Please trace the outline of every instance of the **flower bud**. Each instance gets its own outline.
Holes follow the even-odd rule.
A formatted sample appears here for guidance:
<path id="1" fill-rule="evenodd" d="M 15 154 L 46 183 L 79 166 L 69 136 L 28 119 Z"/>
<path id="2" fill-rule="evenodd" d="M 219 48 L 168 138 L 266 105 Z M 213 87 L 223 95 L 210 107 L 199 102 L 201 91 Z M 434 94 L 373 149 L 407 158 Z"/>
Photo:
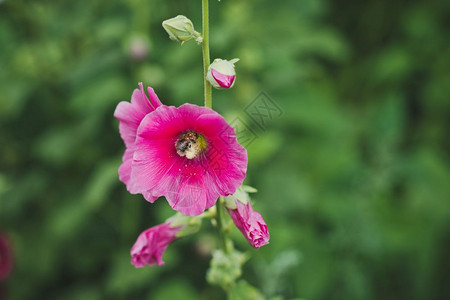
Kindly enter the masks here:
<path id="1" fill-rule="evenodd" d="M 207 78 L 211 85 L 219 89 L 225 88 L 226 89 L 231 88 L 234 84 L 235 79 L 236 75 L 234 65 L 239 59 L 236 58 L 229 61 L 220 59 L 215 59 L 211 64 L 208 69 Z"/>
<path id="2" fill-rule="evenodd" d="M 138 268 L 143 267 L 146 265 L 163 265 L 164 263 L 162 257 L 168 245 L 177 239 L 186 236 L 194 234 L 200 229 L 202 217 L 198 216 L 193 217 L 184 215 L 178 213 L 161 224 L 150 228 L 142 232 L 138 237 L 135 243 L 131 249 L 131 263 Z"/>
<path id="3" fill-rule="evenodd" d="M 137 240 L 131 249 L 131 262 L 135 267 L 140 268 L 146 265 L 163 265 L 164 263 L 162 257 L 168 245 L 177 239 L 177 234 L 184 226 L 175 227 L 171 226 L 170 222 L 166 221 L 166 222 L 148 229 L 142 232 L 137 239 Z"/>
<path id="4" fill-rule="evenodd" d="M 198 44 L 202 42 L 201 34 L 195 31 L 192 21 L 186 17 L 182 15 L 175 16 L 176 17 L 163 21 L 162 25 L 168 34 L 170 39 L 176 41 L 183 43 L 190 40 L 194 38 Z"/>
<path id="5" fill-rule="evenodd" d="M 260 247 L 269 243 L 270 235 L 268 231 L 267 225 L 259 212 L 255 211 L 249 200 L 246 205 L 239 200 L 235 198 L 236 209 L 228 208 L 228 211 L 233 220 L 233 221 L 236 226 L 242 233 L 250 244 L 256 249 Z"/>

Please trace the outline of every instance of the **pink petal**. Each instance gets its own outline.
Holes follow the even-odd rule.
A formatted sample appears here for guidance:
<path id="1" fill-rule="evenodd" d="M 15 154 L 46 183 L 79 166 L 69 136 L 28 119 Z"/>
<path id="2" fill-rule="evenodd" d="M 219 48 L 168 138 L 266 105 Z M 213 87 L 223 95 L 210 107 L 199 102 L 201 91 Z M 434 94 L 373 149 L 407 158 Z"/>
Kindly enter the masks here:
<path id="1" fill-rule="evenodd" d="M 143 88 L 142 83 L 139 82 L 140 90 L 136 89 L 134 91 L 131 98 L 131 102 L 122 101 L 118 105 L 115 110 L 114 115 L 119 121 L 119 129 L 121 136 L 124 141 L 126 146 L 132 145 L 135 141 L 137 128 L 142 120 L 146 115 L 154 110 L 147 97 L 144 92 Z"/>
<path id="2" fill-rule="evenodd" d="M 214 78 L 219 85 L 224 88 L 230 88 L 232 85 L 234 81 L 235 77 L 235 75 L 226 75 L 221 73 L 214 69 L 211 69 L 211 73 Z"/>
<path id="3" fill-rule="evenodd" d="M 154 89 L 150 87 L 148 87 L 148 92 L 150 99 L 151 103 L 154 108 L 155 109 L 162 105 L 162 104 L 158 97 L 154 91 Z"/>
<path id="4" fill-rule="evenodd" d="M 152 191 L 148 190 L 150 191 L 146 191 L 142 193 L 143 196 L 148 202 L 153 203 L 160 197 Z"/>
<path id="5" fill-rule="evenodd" d="M 133 148 L 128 148 L 126 149 L 122 158 L 123 163 L 121 165 L 118 172 L 119 174 L 119 178 L 124 184 L 128 185 L 131 173 L 131 166 L 133 158 L 134 150 L 134 145 Z"/>
<path id="6" fill-rule="evenodd" d="M 208 166 L 208 169 L 215 180 L 221 194 L 223 196 L 231 195 L 236 191 L 237 187 L 241 185 L 246 175 L 248 160 L 246 149 L 237 143 L 236 135 L 233 128 L 227 124 L 223 118 L 219 115 L 208 114 L 200 117 L 197 121 L 197 127 L 202 129 L 208 137 L 209 146 L 206 154 Z"/>
<path id="7" fill-rule="evenodd" d="M 138 127 L 146 115 L 152 112 L 158 107 L 162 105 L 159 99 L 152 88 L 149 87 L 148 90 L 151 101 L 151 103 L 145 93 L 142 83 L 139 83 L 139 89 L 135 89 L 132 95 L 130 102 L 120 102 L 115 110 L 114 115 L 119 121 L 119 130 L 122 138 L 127 148 L 122 158 L 123 162 L 119 169 L 119 179 L 126 184 L 128 189 L 130 180 L 132 159 L 134 152 L 134 145 Z M 151 202 L 155 201 L 157 197 L 152 195 L 150 192 L 146 192 L 145 196 L 147 200 Z"/>

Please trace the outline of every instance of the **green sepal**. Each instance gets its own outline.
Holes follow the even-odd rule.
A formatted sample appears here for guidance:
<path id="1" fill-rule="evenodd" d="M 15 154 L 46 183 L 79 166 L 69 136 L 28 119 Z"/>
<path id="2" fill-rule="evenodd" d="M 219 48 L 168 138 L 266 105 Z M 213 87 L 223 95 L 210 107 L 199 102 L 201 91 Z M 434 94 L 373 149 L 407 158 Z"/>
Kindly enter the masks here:
<path id="1" fill-rule="evenodd" d="M 257 189 L 253 187 L 247 185 L 243 185 L 242 184 L 241 189 L 244 191 L 248 193 L 256 193 L 257 191 Z"/>
<path id="2" fill-rule="evenodd" d="M 236 204 L 234 199 L 236 199 L 232 196 L 226 196 L 224 199 L 224 204 L 227 209 L 233 209 L 233 210 L 237 208 Z"/>
<path id="3" fill-rule="evenodd" d="M 203 219 L 199 216 L 193 217 L 184 215 L 180 213 L 177 213 L 177 214 L 167 220 L 170 222 L 171 227 L 177 227 L 184 226 L 181 230 L 177 232 L 176 236 L 178 238 L 194 234 L 198 232 L 201 226 L 202 220 Z"/>
<path id="4" fill-rule="evenodd" d="M 233 195 L 235 198 L 243 204 L 246 205 L 249 203 L 250 199 L 250 198 L 246 191 L 244 191 L 241 187 L 236 190 L 236 191 Z"/>

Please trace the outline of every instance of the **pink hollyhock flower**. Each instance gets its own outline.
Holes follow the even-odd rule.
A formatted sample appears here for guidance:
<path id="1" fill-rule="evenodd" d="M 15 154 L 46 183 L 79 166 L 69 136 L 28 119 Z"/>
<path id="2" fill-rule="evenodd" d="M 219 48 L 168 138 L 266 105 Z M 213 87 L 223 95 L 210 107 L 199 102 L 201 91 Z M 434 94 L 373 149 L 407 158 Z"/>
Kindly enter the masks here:
<path id="1" fill-rule="evenodd" d="M 142 193 L 147 201 L 153 202 L 160 196 L 165 196 L 172 208 L 186 215 L 194 216 L 200 214 L 206 209 L 214 205 L 219 196 L 225 196 L 233 194 L 240 185 L 245 177 L 247 166 L 247 152 L 237 141 L 235 133 L 232 127 L 228 125 L 223 117 L 211 109 L 190 104 L 185 104 L 177 108 L 172 106 L 163 106 L 153 91 L 149 89 L 151 105 L 143 92 L 142 84 L 141 91 L 134 91 L 131 103 L 121 102 L 115 111 L 115 115 L 120 121 L 119 129 L 127 147 L 123 157 L 123 163 L 119 170 L 120 179 L 124 182 L 131 193 Z"/>
<path id="2" fill-rule="evenodd" d="M 167 246 L 177 238 L 176 235 L 184 226 L 172 227 L 168 221 L 164 223 L 150 228 L 141 233 L 131 249 L 131 257 L 132 255 L 131 263 L 136 267 L 143 267 L 146 265 L 163 265 L 164 263 L 162 257 Z"/>
<path id="3" fill-rule="evenodd" d="M 268 230 L 267 226 L 264 220 L 259 212 L 254 211 L 249 201 L 245 204 L 233 197 L 236 205 L 236 209 L 228 209 L 228 213 L 229 212 L 235 224 L 245 237 L 248 241 L 254 248 L 258 248 L 265 245 L 269 243 L 270 236 Z"/>
<path id="4" fill-rule="evenodd" d="M 0 234 L 0 282 L 6 278 L 7 278 L 11 271 L 13 266 L 13 262 L 12 254 L 11 245 L 7 237 L 3 235 Z"/>

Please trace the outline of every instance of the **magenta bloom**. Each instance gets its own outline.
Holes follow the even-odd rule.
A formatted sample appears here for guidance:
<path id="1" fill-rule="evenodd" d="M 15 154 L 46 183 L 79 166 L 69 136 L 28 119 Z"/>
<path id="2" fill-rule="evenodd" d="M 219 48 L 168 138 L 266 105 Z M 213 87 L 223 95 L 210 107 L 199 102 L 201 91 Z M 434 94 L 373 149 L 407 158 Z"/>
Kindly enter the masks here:
<path id="1" fill-rule="evenodd" d="M 145 95 L 141 84 L 141 91 L 135 90 L 132 97 L 131 103 L 121 101 L 114 114 L 120 120 L 119 130 L 127 148 L 123 157 L 123 163 L 119 170 L 119 178 L 124 182 L 131 193 L 142 193 L 147 201 L 153 202 L 160 196 L 165 196 L 172 208 L 186 215 L 192 216 L 201 214 L 204 210 L 214 205 L 219 196 L 225 196 L 233 194 L 240 185 L 245 177 L 247 165 L 247 152 L 237 141 L 233 128 L 227 124 L 223 117 L 211 109 L 190 104 L 184 104 L 178 108 L 171 106 L 162 105 L 153 90 L 149 88 L 151 104 Z"/>
<path id="2" fill-rule="evenodd" d="M 7 237 L 3 235 L 0 234 L 0 282 L 7 278 L 11 271 L 13 266 L 13 259 L 12 254 L 11 245 Z"/>
<path id="3" fill-rule="evenodd" d="M 183 228 L 183 226 L 177 227 L 172 227 L 168 221 L 164 223 L 150 228 L 141 233 L 131 249 L 131 257 L 132 255 L 131 263 L 136 267 L 143 267 L 146 265 L 163 265 L 164 263 L 162 257 L 167 246 L 176 239 L 177 232 Z"/>
<path id="4" fill-rule="evenodd" d="M 236 205 L 236 209 L 228 209 L 228 213 L 229 212 L 235 224 L 245 237 L 248 241 L 254 248 L 258 248 L 265 245 L 269 243 L 270 236 L 268 230 L 267 226 L 264 220 L 259 212 L 254 211 L 250 203 L 244 204 L 238 200 L 234 199 Z"/>

